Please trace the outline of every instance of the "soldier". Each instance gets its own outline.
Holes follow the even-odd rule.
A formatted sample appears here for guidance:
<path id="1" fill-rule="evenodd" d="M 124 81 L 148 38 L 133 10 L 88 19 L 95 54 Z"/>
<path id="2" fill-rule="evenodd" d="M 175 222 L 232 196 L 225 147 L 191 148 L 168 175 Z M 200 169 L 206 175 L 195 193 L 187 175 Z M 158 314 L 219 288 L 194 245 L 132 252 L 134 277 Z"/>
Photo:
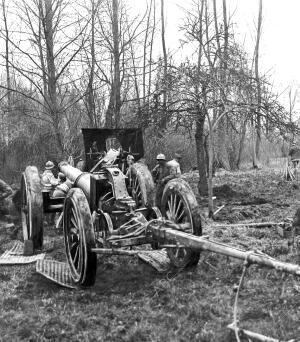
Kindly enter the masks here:
<path id="1" fill-rule="evenodd" d="M 51 161 L 47 161 L 47 162 L 45 165 L 45 170 L 42 175 L 41 180 L 43 186 L 43 190 L 47 190 L 51 192 L 54 188 L 54 187 L 58 185 L 58 181 L 55 177 L 52 171 L 54 167 L 54 163 Z"/>
<path id="2" fill-rule="evenodd" d="M 58 176 L 58 180 L 59 184 L 56 187 L 53 193 L 53 197 L 64 197 L 68 194 L 67 193 L 72 186 L 72 182 L 71 184 L 70 180 L 67 180 L 65 175 L 61 172 L 59 172 Z"/>
<path id="3" fill-rule="evenodd" d="M 291 161 L 292 161 L 294 169 L 295 168 L 296 168 L 299 162 L 300 158 L 300 148 L 295 144 L 297 143 L 292 143 L 291 146 L 291 148 L 289 152 L 289 156 Z"/>
<path id="4" fill-rule="evenodd" d="M 13 191 L 12 189 L 7 183 L 0 179 L 0 213 L 3 214 L 8 214 L 9 212 L 9 203 L 13 193 Z"/>
<path id="5" fill-rule="evenodd" d="M 52 161 L 48 161 L 45 165 L 45 170 L 42 175 L 41 178 L 42 188 L 43 186 L 43 191 L 49 191 L 51 196 L 52 195 L 54 188 L 58 185 L 59 181 L 55 177 L 52 171 L 54 168 L 54 164 Z M 54 225 L 55 215 L 55 213 L 48 213 L 45 218 L 48 225 Z"/>
<path id="6" fill-rule="evenodd" d="M 133 165 L 135 160 L 134 156 L 130 154 L 128 154 L 126 160 L 128 167 L 129 167 Z"/>
<path id="7" fill-rule="evenodd" d="M 74 160 L 72 155 L 71 154 L 68 158 L 68 163 L 72 166 L 74 167 Z"/>
<path id="8" fill-rule="evenodd" d="M 175 173 L 174 168 L 167 165 L 166 158 L 164 154 L 158 154 L 156 159 L 158 163 L 152 171 L 152 175 L 155 183 L 156 185 L 156 194 L 155 198 L 156 206 L 160 207 L 161 205 L 161 199 L 165 185 L 168 181 L 176 177 Z"/>
<path id="9" fill-rule="evenodd" d="M 169 173 L 170 175 L 174 175 L 176 177 L 180 177 L 181 175 L 180 161 L 182 157 L 181 156 L 179 153 L 175 153 L 174 158 L 166 163 L 169 169 Z"/>
<path id="10" fill-rule="evenodd" d="M 168 174 L 166 162 L 166 158 L 164 154 L 158 154 L 156 158 L 157 162 L 157 164 L 151 172 L 153 177 L 154 183 L 156 184 L 163 178 Z"/>
<path id="11" fill-rule="evenodd" d="M 85 163 L 82 158 L 80 158 L 76 165 L 76 169 L 77 167 L 80 171 L 84 171 L 85 167 Z"/>

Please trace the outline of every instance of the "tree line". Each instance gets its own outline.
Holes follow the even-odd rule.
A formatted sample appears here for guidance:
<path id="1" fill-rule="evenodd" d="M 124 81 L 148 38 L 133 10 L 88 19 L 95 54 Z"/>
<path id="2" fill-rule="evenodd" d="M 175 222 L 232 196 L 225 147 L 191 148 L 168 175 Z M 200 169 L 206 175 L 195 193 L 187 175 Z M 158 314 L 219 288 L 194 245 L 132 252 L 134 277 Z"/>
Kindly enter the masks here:
<path id="1" fill-rule="evenodd" d="M 78 157 L 81 152 L 80 127 L 141 127 L 147 136 L 158 141 L 171 132 L 180 132 L 191 137 L 195 147 L 196 161 L 199 172 L 199 192 L 212 191 L 212 177 L 215 164 L 229 170 L 240 168 L 245 148 L 251 151 L 252 164 L 256 168 L 261 155 L 261 140 L 278 141 L 296 130 L 292 114 L 294 107 L 287 111 L 280 103 L 273 89 L 271 76 L 261 73 L 259 61 L 262 26 L 262 0 L 257 0 L 257 13 L 253 54 L 249 55 L 238 41 L 233 17 L 229 12 L 226 0 L 193 0 L 180 10 L 183 16 L 178 28 L 182 35 L 182 50 L 190 52 L 182 59 L 179 52 L 171 49 L 166 38 L 166 9 L 164 0 L 145 0 L 145 11 L 141 14 L 135 14 L 124 0 L 17 0 L 11 1 L 1 0 L 1 27 L 0 38 L 3 43 L 1 53 L 1 83 L 0 87 L 1 125 L 0 147 L 3 152 L 2 163 L 9 161 L 20 171 L 20 160 L 25 163 L 40 163 L 42 158 L 50 157 L 59 159 L 70 154 Z"/>

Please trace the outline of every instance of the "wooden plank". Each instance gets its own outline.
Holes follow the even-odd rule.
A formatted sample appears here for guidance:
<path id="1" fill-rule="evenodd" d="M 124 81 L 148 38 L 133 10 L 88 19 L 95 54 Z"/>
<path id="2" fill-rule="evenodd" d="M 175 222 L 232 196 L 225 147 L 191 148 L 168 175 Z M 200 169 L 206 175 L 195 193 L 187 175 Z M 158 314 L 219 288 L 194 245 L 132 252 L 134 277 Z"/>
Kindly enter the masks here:
<path id="1" fill-rule="evenodd" d="M 129 250 L 109 248 L 92 248 L 91 251 L 96 253 L 97 254 L 114 255 L 124 255 L 133 256 L 137 255 L 137 254 L 142 251 L 134 250 Z"/>
<path id="2" fill-rule="evenodd" d="M 149 243 L 149 240 L 144 236 L 139 236 L 141 237 L 137 237 L 120 239 L 109 240 L 108 238 L 108 241 L 111 247 L 119 247 L 134 246 L 138 245 L 145 244 Z"/>

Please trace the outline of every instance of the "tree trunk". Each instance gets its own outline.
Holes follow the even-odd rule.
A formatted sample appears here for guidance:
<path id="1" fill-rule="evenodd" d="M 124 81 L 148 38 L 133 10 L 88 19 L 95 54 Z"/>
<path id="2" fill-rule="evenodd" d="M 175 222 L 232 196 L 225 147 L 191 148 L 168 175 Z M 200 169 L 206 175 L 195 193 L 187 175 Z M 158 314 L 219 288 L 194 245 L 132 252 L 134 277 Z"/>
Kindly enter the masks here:
<path id="1" fill-rule="evenodd" d="M 44 4 L 45 8 L 44 17 L 40 19 L 42 19 L 44 29 L 44 33 L 46 44 L 47 67 L 48 83 L 48 101 L 49 109 L 52 120 L 54 132 L 57 141 L 59 152 L 63 153 L 64 149 L 62 139 L 59 128 L 60 119 L 60 112 L 58 103 L 57 98 L 57 88 L 56 71 L 54 51 L 54 39 L 53 20 L 54 14 L 51 0 L 46 0 Z"/>
<path id="2" fill-rule="evenodd" d="M 257 34 L 255 52 L 255 76 L 257 87 L 257 106 L 256 137 L 255 148 L 256 158 L 259 159 L 260 157 L 261 134 L 261 113 L 260 115 L 261 109 L 261 85 L 259 77 L 259 49 L 261 33 L 262 19 L 262 0 L 260 0 L 259 3 L 259 12 L 258 19 Z"/>
<path id="3" fill-rule="evenodd" d="M 110 99 L 108 107 L 106 114 L 106 127 L 114 128 L 118 128 L 120 124 L 121 95 L 121 90 L 120 67 L 120 52 L 119 21 L 119 0 L 112 0 L 112 16 L 111 21 L 112 29 L 113 47 L 112 51 L 113 65 L 113 82 L 112 80 Z"/>
<path id="4" fill-rule="evenodd" d="M 241 164 L 242 156 L 244 148 L 244 144 L 246 135 L 246 131 L 247 125 L 246 126 L 247 120 L 244 120 L 241 134 L 239 146 L 238 154 L 236 162 L 236 168 L 239 169 Z"/>
<path id="5" fill-rule="evenodd" d="M 207 181 L 206 164 L 205 159 L 204 142 L 203 135 L 204 129 L 205 115 L 200 115 L 199 114 L 198 119 L 196 122 L 196 131 L 195 138 L 196 146 L 197 160 L 199 176 L 198 189 L 200 195 L 202 196 L 207 194 L 208 186 Z"/>
<path id="6" fill-rule="evenodd" d="M 212 127 L 210 127 L 209 138 L 209 154 L 208 181 L 208 199 L 209 217 L 212 218 L 213 216 L 213 185 L 212 181 L 213 175 L 213 131 Z"/>
<path id="7" fill-rule="evenodd" d="M 88 86 L 87 87 L 87 112 L 90 122 L 91 127 L 97 127 L 97 124 L 95 108 L 94 85 L 95 63 L 95 14 L 96 16 L 95 2 L 96 1 L 92 0 L 91 17 L 91 48 L 90 52 L 91 56 L 91 63 Z"/>
<path id="8" fill-rule="evenodd" d="M 165 129 L 167 124 L 167 90 L 168 86 L 167 75 L 167 56 L 165 38 L 165 30 L 164 9 L 164 0 L 161 0 L 161 34 L 163 53 L 163 88 L 162 93 L 163 97 L 162 112 L 162 116 L 160 120 L 160 127 L 161 129 Z"/>
<path id="9" fill-rule="evenodd" d="M 7 19 L 7 13 L 5 0 L 2 0 L 2 5 L 3 17 L 5 32 L 5 57 L 6 77 L 6 81 L 8 90 L 7 93 L 7 105 L 8 111 L 12 111 L 12 101 L 11 97 L 12 95 L 10 90 L 11 88 L 10 66 L 9 63 L 10 63 L 9 58 L 9 35 Z"/>

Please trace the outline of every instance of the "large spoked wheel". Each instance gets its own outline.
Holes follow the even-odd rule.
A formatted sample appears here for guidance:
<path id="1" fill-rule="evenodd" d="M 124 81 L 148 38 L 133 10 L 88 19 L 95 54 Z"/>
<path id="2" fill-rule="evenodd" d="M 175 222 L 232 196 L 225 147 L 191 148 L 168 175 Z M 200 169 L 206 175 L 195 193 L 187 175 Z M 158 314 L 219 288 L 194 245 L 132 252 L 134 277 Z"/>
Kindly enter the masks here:
<path id="1" fill-rule="evenodd" d="M 129 194 L 135 201 L 138 209 L 139 208 L 148 206 L 152 206 L 154 202 L 155 188 L 152 176 L 147 166 L 141 163 L 135 163 L 130 166 L 127 172 L 128 182 L 127 188 Z"/>
<path id="2" fill-rule="evenodd" d="M 167 183 L 162 196 L 161 209 L 163 217 L 179 225 L 179 228 L 188 233 L 199 236 L 202 234 L 201 219 L 198 214 L 198 204 L 194 194 L 187 182 L 182 179 L 173 179 Z M 179 247 L 166 248 L 168 255 L 173 265 L 178 268 L 183 268 L 197 265 L 200 256 L 200 252 L 179 246 Z"/>
<path id="3" fill-rule="evenodd" d="M 97 255 L 90 250 L 95 247 L 95 239 L 91 213 L 88 202 L 82 190 L 78 188 L 74 188 L 69 191 L 65 200 L 64 207 L 63 227 L 66 253 L 73 281 L 77 284 L 83 286 L 91 286 L 95 283 L 97 264 Z"/>
<path id="4" fill-rule="evenodd" d="M 33 244 L 33 249 L 38 249 L 42 248 L 43 244 L 43 205 L 41 180 L 39 175 L 38 170 L 35 166 L 28 166 L 25 171 L 22 175 L 21 182 L 21 219 L 22 223 L 23 235 L 24 240 L 31 240 Z"/>

